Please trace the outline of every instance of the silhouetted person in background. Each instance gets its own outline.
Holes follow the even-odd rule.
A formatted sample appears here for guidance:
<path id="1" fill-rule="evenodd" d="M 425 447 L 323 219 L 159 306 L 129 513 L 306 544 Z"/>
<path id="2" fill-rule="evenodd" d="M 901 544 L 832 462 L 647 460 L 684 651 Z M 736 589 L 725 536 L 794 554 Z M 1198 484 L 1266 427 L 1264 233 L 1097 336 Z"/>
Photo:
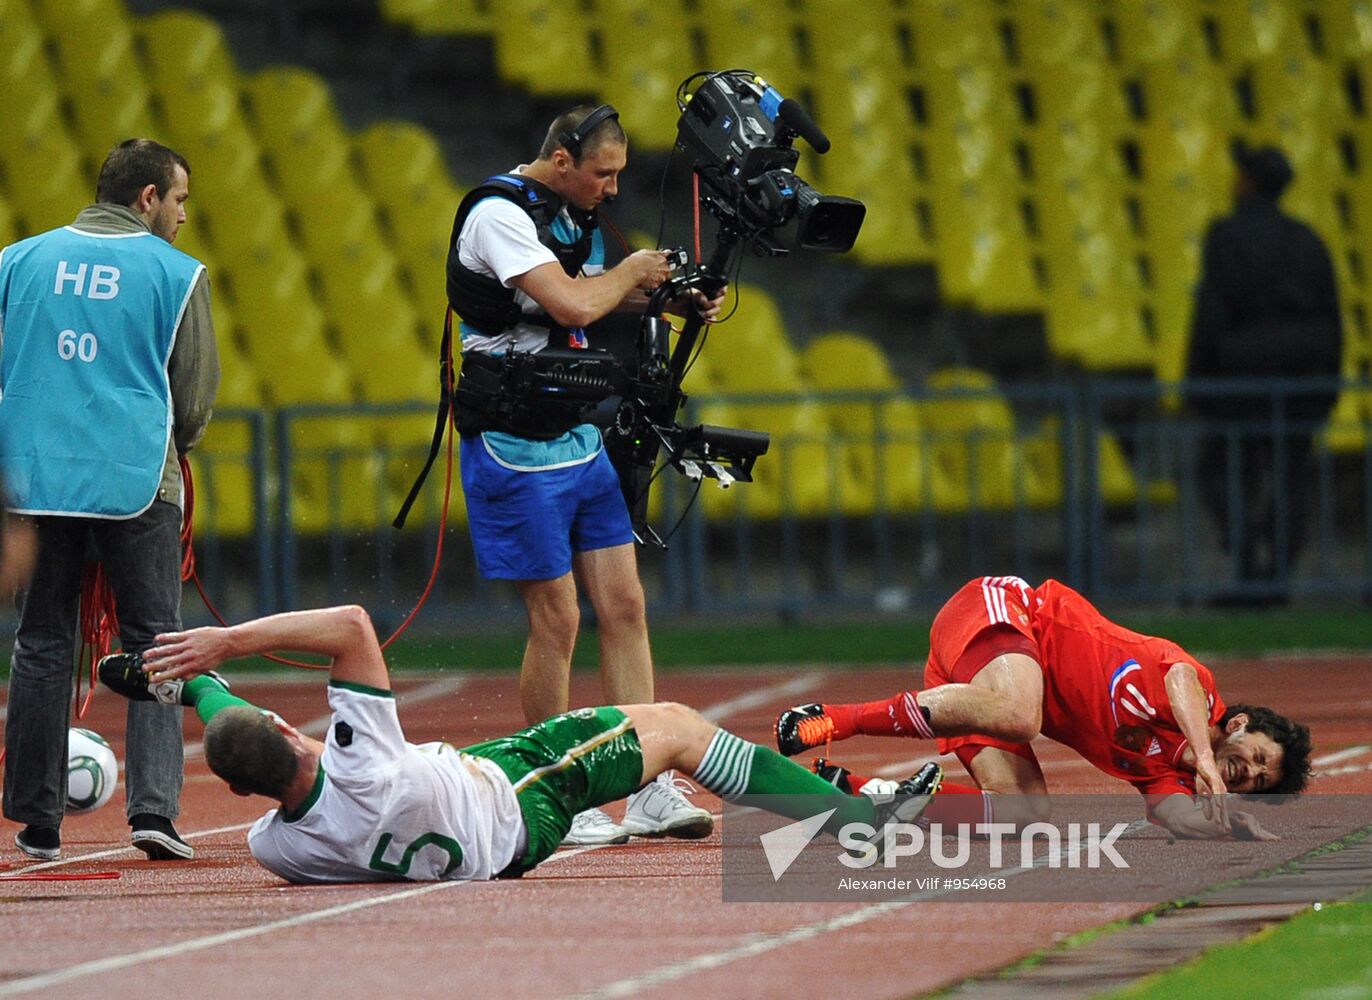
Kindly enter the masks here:
<path id="1" fill-rule="evenodd" d="M 1342 329 L 1332 260 L 1320 236 L 1307 225 L 1282 212 L 1277 201 L 1295 176 L 1288 160 L 1276 147 L 1251 148 L 1238 140 L 1232 150 L 1237 169 L 1234 213 L 1213 222 L 1206 236 L 1192 325 L 1188 377 L 1245 379 L 1323 376 L 1334 380 L 1340 373 Z M 1302 549 L 1305 496 L 1312 437 L 1334 406 L 1338 390 L 1332 380 L 1329 387 L 1276 395 L 1264 390 L 1226 395 L 1192 392 L 1189 402 L 1193 412 L 1215 425 L 1202 444 L 1200 474 L 1202 499 L 1216 521 L 1224 550 L 1235 559 L 1239 584 L 1267 584 L 1232 596 L 1258 603 L 1279 603 L 1285 599 L 1288 575 Z"/>

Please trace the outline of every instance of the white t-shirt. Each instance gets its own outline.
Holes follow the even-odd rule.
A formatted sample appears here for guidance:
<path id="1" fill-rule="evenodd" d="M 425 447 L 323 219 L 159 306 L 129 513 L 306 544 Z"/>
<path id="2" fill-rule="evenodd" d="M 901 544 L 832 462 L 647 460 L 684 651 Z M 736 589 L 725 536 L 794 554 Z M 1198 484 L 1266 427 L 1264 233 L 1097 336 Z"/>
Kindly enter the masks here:
<path id="1" fill-rule="evenodd" d="M 333 712 L 315 791 L 289 818 L 280 807 L 260 818 L 249 831 L 247 844 L 259 863 L 289 881 L 298 883 L 415 880 L 489 880 L 509 866 L 526 840 L 524 821 L 511 783 L 494 762 L 462 753 L 447 743 L 410 744 L 405 740 L 391 692 L 331 681 L 327 695 Z"/>
<path id="2" fill-rule="evenodd" d="M 506 198 L 492 196 L 477 203 L 470 212 L 457 239 L 458 259 L 462 265 L 480 275 L 496 278 L 506 288 L 512 287 L 513 280 L 541 265 L 559 262 L 553 252 L 539 241 L 537 229 L 529 214 Z M 538 351 L 547 344 L 548 327 L 522 322 L 512 329 L 495 336 L 483 334 L 462 324 L 462 350 L 501 354 L 512 347 L 526 351 Z M 533 299 L 516 289 L 515 300 L 525 314 L 538 314 L 544 311 Z M 556 223 L 563 228 L 562 236 L 570 241 L 577 230 L 565 208 Z M 590 275 L 603 273 L 603 251 L 598 260 L 594 257 L 583 266 L 583 274 Z M 524 170 L 522 165 L 510 172 L 517 175 Z"/>

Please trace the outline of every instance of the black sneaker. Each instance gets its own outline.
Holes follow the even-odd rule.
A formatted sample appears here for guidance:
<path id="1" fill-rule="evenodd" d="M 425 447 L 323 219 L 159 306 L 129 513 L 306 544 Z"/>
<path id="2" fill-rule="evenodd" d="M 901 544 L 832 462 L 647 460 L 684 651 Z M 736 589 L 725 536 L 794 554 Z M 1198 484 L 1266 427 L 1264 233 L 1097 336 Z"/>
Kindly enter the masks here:
<path id="1" fill-rule="evenodd" d="M 18 849 L 26 855 L 39 860 L 54 861 L 60 859 L 60 834 L 57 828 L 43 826 L 29 825 L 15 835 L 15 843 Z"/>
<path id="2" fill-rule="evenodd" d="M 915 775 L 900 781 L 893 796 L 874 796 L 877 802 L 874 824 L 880 833 L 881 828 L 891 823 L 912 823 L 918 819 L 941 786 L 943 775 L 942 766 L 935 762 L 926 763 Z"/>
<path id="3" fill-rule="evenodd" d="M 873 851 L 873 860 L 869 863 L 874 865 L 883 863 L 884 853 L 887 846 L 886 829 L 890 824 L 903 823 L 922 825 L 921 816 L 941 784 L 943 773 L 941 766 L 933 761 L 922 767 L 916 774 L 898 783 L 893 794 L 881 794 L 869 795 L 875 801 L 875 815 L 873 821 L 875 832 L 869 843 Z"/>
<path id="4" fill-rule="evenodd" d="M 833 738 L 834 722 L 826 713 L 823 705 L 817 702 L 793 707 L 781 713 L 775 723 L 775 734 L 779 752 L 786 756 L 794 756 L 814 747 L 828 744 Z"/>
<path id="5" fill-rule="evenodd" d="M 131 837 L 132 845 L 145 853 L 150 860 L 160 861 L 188 860 L 194 858 L 194 849 L 180 837 L 169 819 L 150 813 L 141 813 L 130 817 Z"/>
<path id="6" fill-rule="evenodd" d="M 851 781 L 851 772 L 842 766 L 834 764 L 825 758 L 815 758 L 811 766 L 811 771 L 839 790 L 847 794 L 855 794 Z"/>
<path id="7" fill-rule="evenodd" d="M 173 705 L 185 705 L 184 694 L 186 679 L 170 679 L 157 682 L 150 681 L 143 668 L 144 662 L 141 653 L 117 653 L 105 656 L 99 662 L 97 670 L 101 682 L 117 693 L 131 700 L 151 702 Z M 211 671 L 202 675 L 212 677 L 227 690 L 231 687 L 220 675 Z"/>

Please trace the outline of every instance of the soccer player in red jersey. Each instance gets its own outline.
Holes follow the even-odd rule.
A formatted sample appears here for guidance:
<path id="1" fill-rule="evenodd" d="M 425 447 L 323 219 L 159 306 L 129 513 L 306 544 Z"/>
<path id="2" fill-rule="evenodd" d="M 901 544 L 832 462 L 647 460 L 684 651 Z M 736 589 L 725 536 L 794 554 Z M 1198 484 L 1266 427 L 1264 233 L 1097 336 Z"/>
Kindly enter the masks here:
<path id="1" fill-rule="evenodd" d="M 984 577 L 965 584 L 943 607 L 933 621 L 924 688 L 870 703 L 801 705 L 783 712 L 775 723 L 779 749 L 788 756 L 859 734 L 935 739 L 940 753 L 955 752 L 977 787 L 945 783 L 924 818 L 944 825 L 1026 821 L 1047 818 L 1046 781 L 1029 742 L 1040 733 L 1074 749 L 1099 769 L 1133 784 L 1146 798 L 1149 818 L 1181 837 L 1271 838 L 1252 814 L 1228 808 L 1226 793 L 1299 794 L 1311 773 L 1309 729 L 1268 709 L 1244 705 L 1224 706 L 1210 671 L 1174 642 L 1135 633 L 1108 620 L 1080 594 L 1054 579 L 1035 587 L 1016 577 Z M 855 792 L 867 781 L 821 759 L 815 770 Z"/>

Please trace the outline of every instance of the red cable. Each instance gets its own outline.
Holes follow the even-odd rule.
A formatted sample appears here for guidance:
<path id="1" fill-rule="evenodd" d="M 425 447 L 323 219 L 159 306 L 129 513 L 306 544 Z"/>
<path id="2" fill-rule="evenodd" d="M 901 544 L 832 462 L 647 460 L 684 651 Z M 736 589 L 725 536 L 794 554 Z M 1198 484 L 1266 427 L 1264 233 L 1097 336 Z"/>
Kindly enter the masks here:
<path id="1" fill-rule="evenodd" d="M 701 231 L 700 218 L 700 207 L 699 188 L 700 180 L 698 172 L 692 171 L 693 185 L 693 230 L 695 262 L 698 266 L 701 262 L 701 252 L 700 235 Z"/>
<path id="2" fill-rule="evenodd" d="M 443 552 L 450 502 L 453 467 L 453 439 L 455 435 L 455 415 L 450 407 L 448 411 L 446 461 L 443 497 L 434 559 L 428 580 L 415 606 L 390 637 L 379 645 L 383 652 L 407 629 L 428 599 L 437 580 Z M 185 499 L 181 540 L 183 548 L 182 581 L 192 580 L 206 607 L 221 626 L 228 627 L 228 623 L 211 601 L 196 571 L 193 544 L 194 485 L 190 465 L 183 455 L 180 460 L 185 490 Z M 311 669 L 328 669 L 330 665 L 303 662 L 270 654 L 262 654 L 267 660 L 283 664 Z M 451 342 L 449 338 L 448 357 L 444 366 L 446 398 L 451 399 L 453 394 Z M 450 328 L 451 318 L 450 312 L 445 322 Z M 92 669 L 92 684 L 94 679 L 94 663 Z"/>

